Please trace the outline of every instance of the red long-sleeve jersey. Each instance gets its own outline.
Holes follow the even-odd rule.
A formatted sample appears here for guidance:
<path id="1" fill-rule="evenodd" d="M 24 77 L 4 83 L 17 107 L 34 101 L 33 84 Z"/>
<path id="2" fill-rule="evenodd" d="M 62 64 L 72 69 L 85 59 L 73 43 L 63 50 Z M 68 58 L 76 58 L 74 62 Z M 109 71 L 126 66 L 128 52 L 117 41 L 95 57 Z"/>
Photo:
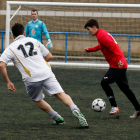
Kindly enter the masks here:
<path id="1" fill-rule="evenodd" d="M 104 30 L 100 29 L 98 29 L 96 33 L 96 37 L 98 41 L 98 45 L 94 47 L 90 48 L 87 49 L 91 52 L 94 52 L 100 50 L 101 50 L 106 60 L 109 64 L 111 68 L 117 68 L 122 69 L 127 68 L 127 63 L 126 61 L 123 53 L 119 46 L 115 40 L 111 35 L 111 34 Z M 124 64 L 123 67 L 119 67 L 118 64 L 119 60 L 120 61 Z"/>

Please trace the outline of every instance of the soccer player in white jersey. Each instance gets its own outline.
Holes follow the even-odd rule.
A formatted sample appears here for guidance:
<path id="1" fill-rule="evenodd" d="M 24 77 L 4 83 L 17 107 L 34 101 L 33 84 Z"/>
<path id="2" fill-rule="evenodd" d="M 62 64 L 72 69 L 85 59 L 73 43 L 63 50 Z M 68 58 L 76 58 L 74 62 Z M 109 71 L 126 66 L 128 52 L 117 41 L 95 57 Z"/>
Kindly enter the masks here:
<path id="1" fill-rule="evenodd" d="M 26 90 L 31 100 L 32 100 L 36 103 L 38 107 L 50 115 L 53 120 L 54 118 L 54 120 L 53 124 L 57 125 L 60 124 L 64 124 L 65 122 L 62 116 L 57 113 L 57 112 L 53 110 L 49 104 L 43 100 L 44 98 L 43 89 L 51 96 L 53 95 L 60 100 L 71 109 L 72 112 L 75 117 L 78 118 L 80 125 L 84 128 L 88 128 L 88 124 L 85 118 L 78 108 L 74 103 L 69 95 L 65 94 L 65 93 L 57 80 L 50 67 L 48 63 L 48 61 L 52 59 L 52 54 L 46 49 L 44 45 L 37 40 L 29 37 L 25 37 L 25 34 L 23 25 L 16 22 L 12 28 L 12 31 L 14 39 L 15 39 L 13 43 L 8 46 L 3 53 L 0 58 L 0 70 L 9 90 L 15 92 L 16 90 L 13 83 L 12 84 L 8 76 L 6 66 L 7 65 L 9 61 L 14 61 L 13 62 L 20 72 L 22 76 L 22 79 L 25 85 Z"/>

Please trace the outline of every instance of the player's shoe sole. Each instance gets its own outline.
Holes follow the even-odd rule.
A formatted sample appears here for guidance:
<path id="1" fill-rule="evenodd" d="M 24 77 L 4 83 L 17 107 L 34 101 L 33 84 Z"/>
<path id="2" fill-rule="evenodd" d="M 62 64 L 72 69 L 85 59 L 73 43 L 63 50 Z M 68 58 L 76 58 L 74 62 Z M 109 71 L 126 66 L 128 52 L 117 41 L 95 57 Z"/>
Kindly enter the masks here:
<path id="1" fill-rule="evenodd" d="M 139 118 L 137 117 L 140 116 L 140 111 L 135 111 L 133 115 L 128 118 L 133 119 Z"/>
<path id="2" fill-rule="evenodd" d="M 82 128 L 89 128 L 88 124 L 84 116 L 83 117 L 83 113 L 82 115 L 78 110 L 73 110 L 73 112 L 72 112 L 74 116 L 78 119 L 80 124 Z"/>
<path id="3" fill-rule="evenodd" d="M 60 118 L 60 119 L 54 121 L 53 124 L 54 125 L 64 125 L 65 123 L 64 118 Z"/>
<path id="4" fill-rule="evenodd" d="M 110 113 L 110 115 L 113 115 L 119 113 L 119 108 L 117 107 L 112 107 Z"/>

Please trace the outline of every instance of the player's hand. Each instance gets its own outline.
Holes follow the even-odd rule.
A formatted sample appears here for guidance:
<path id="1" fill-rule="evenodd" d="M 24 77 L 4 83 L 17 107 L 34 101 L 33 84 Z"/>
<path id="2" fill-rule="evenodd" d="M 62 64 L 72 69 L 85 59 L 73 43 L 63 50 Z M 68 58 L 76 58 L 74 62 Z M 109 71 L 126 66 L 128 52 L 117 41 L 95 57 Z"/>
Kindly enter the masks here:
<path id="1" fill-rule="evenodd" d="M 124 64 L 120 61 L 119 60 L 118 65 L 119 67 L 123 67 Z"/>
<path id="2" fill-rule="evenodd" d="M 8 89 L 14 92 L 16 91 L 16 90 L 13 83 L 9 82 L 11 83 L 7 83 L 7 85 Z"/>
<path id="3" fill-rule="evenodd" d="M 50 39 L 48 39 L 48 43 L 46 45 L 47 48 L 49 49 L 53 48 L 53 45 Z"/>
<path id="4" fill-rule="evenodd" d="M 90 52 L 87 47 L 86 49 L 85 47 L 84 51 L 87 53 Z"/>

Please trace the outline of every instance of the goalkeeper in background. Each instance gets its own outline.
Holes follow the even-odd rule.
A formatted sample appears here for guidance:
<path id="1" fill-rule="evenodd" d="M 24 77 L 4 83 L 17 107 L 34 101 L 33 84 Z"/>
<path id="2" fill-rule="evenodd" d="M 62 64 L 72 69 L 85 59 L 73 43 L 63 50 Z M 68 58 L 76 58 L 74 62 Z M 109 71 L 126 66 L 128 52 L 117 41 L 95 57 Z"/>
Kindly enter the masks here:
<path id="1" fill-rule="evenodd" d="M 50 36 L 49 35 L 48 31 L 45 24 L 40 20 L 38 20 L 38 11 L 35 9 L 34 9 L 31 11 L 32 21 L 29 21 L 26 26 L 25 30 L 25 34 L 26 38 L 28 36 L 36 39 L 42 43 L 43 45 L 42 38 L 42 34 L 43 32 L 45 36 L 48 41 L 48 43 L 46 45 L 47 48 L 50 49 L 53 47 Z"/>
<path id="2" fill-rule="evenodd" d="M 92 36 L 96 36 L 98 43 L 98 45 L 94 47 L 88 48 L 85 49 L 85 52 L 95 52 L 99 50 L 101 50 L 107 62 L 109 63 L 110 67 L 109 69 L 104 76 L 101 82 L 101 85 L 107 96 L 109 100 L 111 105 L 111 109 L 110 114 L 111 115 L 119 113 L 119 109 L 115 100 L 114 94 L 112 88 L 111 90 L 110 84 L 116 82 L 121 91 L 126 95 L 129 100 L 133 105 L 134 106 L 136 111 L 134 113 L 130 118 L 138 118 L 136 117 L 140 116 L 140 107 L 139 103 L 136 98 L 134 94 L 130 89 L 129 87 L 126 73 L 127 69 L 127 63 L 126 61 L 123 53 L 116 41 L 111 35 L 111 34 L 104 30 L 99 28 L 99 26 L 98 21 L 94 19 L 91 19 L 87 21 L 84 27 L 84 28 L 88 30 L 88 31 Z"/>

